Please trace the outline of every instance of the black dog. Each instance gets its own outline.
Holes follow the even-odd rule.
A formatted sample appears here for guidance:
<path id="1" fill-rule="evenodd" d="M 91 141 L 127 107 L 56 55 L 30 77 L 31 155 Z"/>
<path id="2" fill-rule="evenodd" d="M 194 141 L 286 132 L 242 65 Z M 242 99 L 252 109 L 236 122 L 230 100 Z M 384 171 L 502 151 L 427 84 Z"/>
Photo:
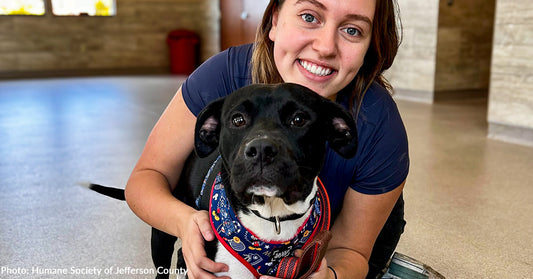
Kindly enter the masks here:
<path id="1" fill-rule="evenodd" d="M 299 85 L 286 83 L 277 85 L 252 85 L 244 87 L 227 96 L 211 103 L 198 116 L 195 131 L 195 152 L 189 157 L 174 194 L 177 198 L 198 209 L 209 210 L 212 226 L 218 237 L 213 243 L 206 243 L 207 257 L 229 265 L 229 274 L 235 278 L 253 278 L 259 274 L 267 274 L 280 277 L 297 277 L 314 270 L 298 271 L 296 275 L 284 274 L 282 263 L 296 249 L 302 249 L 322 230 L 329 228 L 329 213 L 327 196 L 317 178 L 323 163 L 327 141 L 332 149 L 345 158 L 354 156 L 357 149 L 356 127 L 352 116 L 340 106 Z M 169 269 L 176 238 L 153 228 L 152 235 L 152 257 L 161 279 L 169 276 L 162 271 Z M 123 199 L 123 192 L 109 193 L 113 189 L 92 184 L 92 189 L 107 195 Z"/>

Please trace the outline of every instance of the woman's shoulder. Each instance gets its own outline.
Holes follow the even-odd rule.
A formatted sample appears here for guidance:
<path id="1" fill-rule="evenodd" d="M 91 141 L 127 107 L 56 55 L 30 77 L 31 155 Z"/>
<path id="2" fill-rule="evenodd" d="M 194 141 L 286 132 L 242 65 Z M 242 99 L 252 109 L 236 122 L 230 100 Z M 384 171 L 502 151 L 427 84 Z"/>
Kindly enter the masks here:
<path id="1" fill-rule="evenodd" d="M 250 74 L 249 67 L 252 51 L 253 53 L 253 45 L 249 44 L 235 47 L 231 47 L 217 54 L 210 58 L 197 68 L 186 80 L 182 86 L 182 91 L 184 99 L 189 109 L 196 115 L 210 102 L 216 99 L 227 95 L 237 89 L 250 83 Z"/>
<path id="2" fill-rule="evenodd" d="M 249 61 L 251 58 L 253 50 L 253 44 L 249 43 L 251 44 L 247 44 L 236 46 L 234 46 L 230 47 L 222 52 L 227 52 L 228 57 L 229 56 L 234 56 L 240 60 L 241 60 L 245 59 Z"/>
<path id="3" fill-rule="evenodd" d="M 384 87 L 376 82 L 374 82 L 369 88 L 365 94 L 362 101 L 361 105 L 360 114 L 367 117 L 367 121 L 373 120 L 377 120 L 382 117 L 386 113 L 397 112 L 397 108 L 396 103 L 393 98 L 389 90 Z"/>
<path id="4" fill-rule="evenodd" d="M 357 118 L 358 130 L 361 126 L 372 127 L 377 127 L 384 122 L 391 120 L 391 115 L 396 120 L 401 120 L 396 103 L 391 94 L 387 89 L 378 83 L 374 82 L 368 89 L 364 95 L 360 106 L 358 110 L 353 116 Z"/>
<path id="5" fill-rule="evenodd" d="M 230 47 L 216 54 L 208 59 L 193 72 L 189 78 L 194 78 L 199 73 L 201 74 L 205 72 L 220 73 L 224 73 L 228 74 L 230 78 L 235 76 L 244 77 L 249 77 L 249 67 L 251 58 L 253 51 L 253 44 L 246 44 L 244 45 Z"/>
<path id="6" fill-rule="evenodd" d="M 249 82 L 251 79 L 250 68 L 250 64 L 253 52 L 253 44 L 244 44 L 246 45 L 235 46 L 227 49 L 228 66 L 232 70 L 234 78 L 239 79 L 244 82 Z"/>
<path id="7" fill-rule="evenodd" d="M 357 115 L 358 148 L 357 155 L 353 158 L 345 160 L 334 154 L 329 154 L 326 169 L 328 182 L 334 181 L 334 184 L 347 185 L 359 192 L 367 194 L 378 194 L 388 192 L 400 185 L 406 178 L 409 167 L 408 144 L 406 132 L 401 116 L 394 100 L 388 90 L 375 82 L 370 87 L 363 98 L 360 109 Z"/>

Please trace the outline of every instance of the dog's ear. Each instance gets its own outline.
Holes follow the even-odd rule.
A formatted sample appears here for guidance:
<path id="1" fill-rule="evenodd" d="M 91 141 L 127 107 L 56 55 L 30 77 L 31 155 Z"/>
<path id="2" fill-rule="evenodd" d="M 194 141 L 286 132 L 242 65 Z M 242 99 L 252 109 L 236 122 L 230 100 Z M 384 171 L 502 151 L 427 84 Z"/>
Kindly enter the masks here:
<path id="1" fill-rule="evenodd" d="M 356 124 L 354 118 L 343 107 L 338 104 L 328 101 L 325 105 L 324 115 L 327 116 L 325 128 L 327 132 L 327 139 L 331 148 L 341 156 L 347 159 L 352 158 L 357 153 L 358 140 Z"/>
<path id="2" fill-rule="evenodd" d="M 221 112 L 225 97 L 219 99 L 214 101 L 204 108 L 200 113 L 197 118 L 195 129 L 195 137 L 194 141 L 196 154 L 202 159 L 212 153 L 218 146 L 220 133 L 220 124 Z"/>

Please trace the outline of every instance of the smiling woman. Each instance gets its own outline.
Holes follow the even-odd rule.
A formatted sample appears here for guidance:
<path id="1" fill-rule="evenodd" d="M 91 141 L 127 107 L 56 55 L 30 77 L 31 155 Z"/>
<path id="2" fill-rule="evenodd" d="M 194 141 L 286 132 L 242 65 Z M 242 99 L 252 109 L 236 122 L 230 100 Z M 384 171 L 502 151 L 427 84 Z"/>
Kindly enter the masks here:
<path id="1" fill-rule="evenodd" d="M 322 166 L 320 177 L 327 191 L 333 216 L 332 236 L 325 259 L 313 278 L 374 278 L 381 273 L 397 244 L 404 227 L 402 190 L 409 170 L 409 161 L 407 135 L 395 102 L 390 95 L 389 84 L 381 74 L 392 65 L 399 44 L 398 29 L 396 23 L 395 0 L 270 0 L 258 30 L 255 43 L 230 48 L 214 56 L 197 68 L 182 85 L 154 128 L 126 187 L 126 200 L 135 213 L 149 224 L 182 240 L 182 251 L 191 277 L 199 278 L 226 271 L 232 268 L 206 257 L 204 251 L 205 240 L 210 241 L 215 237 L 209 219 L 209 212 L 195 209 L 172 197 L 172 190 L 184 191 L 177 186 L 185 162 L 194 145 L 194 130 L 196 118 L 208 103 L 252 83 L 276 84 L 282 82 L 292 82 L 306 87 L 348 109 L 356 121 L 358 139 L 361 144 L 356 156 L 347 160 L 335 153 L 330 143 L 325 151 L 326 160 Z M 236 125 L 245 125 L 238 115 Z"/>

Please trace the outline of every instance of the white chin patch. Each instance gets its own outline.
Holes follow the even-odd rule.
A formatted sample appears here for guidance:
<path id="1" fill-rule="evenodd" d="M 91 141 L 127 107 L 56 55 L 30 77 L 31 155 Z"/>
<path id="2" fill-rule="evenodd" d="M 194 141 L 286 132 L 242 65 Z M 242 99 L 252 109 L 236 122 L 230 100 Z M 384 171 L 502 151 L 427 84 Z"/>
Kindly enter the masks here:
<path id="1" fill-rule="evenodd" d="M 256 196 L 274 197 L 277 196 L 280 192 L 280 191 L 278 187 L 266 186 L 258 185 L 260 186 L 253 186 L 247 189 L 247 194 L 252 194 Z"/>

